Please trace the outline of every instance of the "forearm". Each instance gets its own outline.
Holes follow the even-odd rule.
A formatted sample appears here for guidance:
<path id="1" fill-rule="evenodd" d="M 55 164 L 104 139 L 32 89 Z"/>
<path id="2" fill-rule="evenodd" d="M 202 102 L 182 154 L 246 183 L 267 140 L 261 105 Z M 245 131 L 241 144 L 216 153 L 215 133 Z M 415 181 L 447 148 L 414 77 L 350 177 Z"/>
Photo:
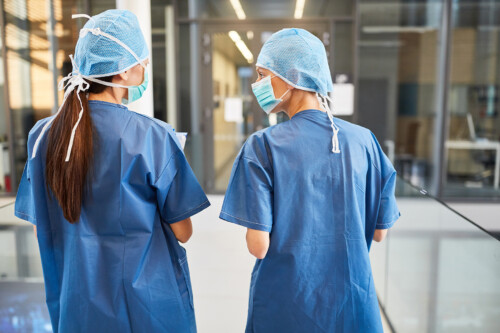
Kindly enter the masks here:
<path id="1" fill-rule="evenodd" d="M 386 237 L 388 229 L 376 229 L 373 238 L 373 240 L 377 242 L 380 242 Z"/>

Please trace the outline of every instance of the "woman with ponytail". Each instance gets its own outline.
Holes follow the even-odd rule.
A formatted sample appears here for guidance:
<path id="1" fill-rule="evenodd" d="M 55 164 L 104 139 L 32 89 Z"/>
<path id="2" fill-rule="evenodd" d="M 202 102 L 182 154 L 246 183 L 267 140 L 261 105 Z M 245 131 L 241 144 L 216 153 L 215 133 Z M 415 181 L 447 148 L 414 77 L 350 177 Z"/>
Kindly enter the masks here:
<path id="1" fill-rule="evenodd" d="M 15 215 L 35 225 L 42 260 L 47 302 L 54 332 L 196 332 L 191 286 L 186 254 L 178 242 L 186 242 L 192 234 L 191 216 L 208 207 L 209 203 L 186 160 L 174 130 L 167 124 L 129 110 L 125 105 L 140 98 L 148 85 L 147 69 L 149 53 L 135 14 L 122 10 L 110 10 L 96 16 L 76 15 L 72 17 L 89 19 L 80 33 L 72 63 L 72 72 L 60 82 L 59 90 L 65 89 L 63 102 L 56 115 L 40 120 L 30 132 L 28 140 L 28 158 L 16 198 Z"/>

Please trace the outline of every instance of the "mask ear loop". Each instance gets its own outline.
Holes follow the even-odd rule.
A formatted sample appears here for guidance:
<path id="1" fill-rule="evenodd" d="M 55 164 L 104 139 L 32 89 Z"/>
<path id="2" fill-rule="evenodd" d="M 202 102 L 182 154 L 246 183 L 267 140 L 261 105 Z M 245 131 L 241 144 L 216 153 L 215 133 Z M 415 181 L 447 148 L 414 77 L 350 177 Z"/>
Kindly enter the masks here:
<path id="1" fill-rule="evenodd" d="M 333 129 L 332 144 L 332 152 L 337 154 L 340 153 L 340 146 L 339 142 L 338 137 L 339 128 L 335 125 L 334 120 L 333 113 L 331 109 L 328 104 L 330 104 L 328 102 L 332 103 L 333 104 L 331 99 L 327 96 L 322 95 L 316 92 L 318 100 L 325 110 L 331 123 L 332 131 Z"/>
<path id="2" fill-rule="evenodd" d="M 292 89 L 286 89 L 288 90 L 284 92 L 278 99 L 281 100 L 280 104 L 283 100 L 283 97 L 287 95 Z M 269 78 L 271 79 L 275 77 L 277 77 L 277 75 L 273 75 Z M 273 89 L 273 93 L 274 95 L 274 91 Z"/>

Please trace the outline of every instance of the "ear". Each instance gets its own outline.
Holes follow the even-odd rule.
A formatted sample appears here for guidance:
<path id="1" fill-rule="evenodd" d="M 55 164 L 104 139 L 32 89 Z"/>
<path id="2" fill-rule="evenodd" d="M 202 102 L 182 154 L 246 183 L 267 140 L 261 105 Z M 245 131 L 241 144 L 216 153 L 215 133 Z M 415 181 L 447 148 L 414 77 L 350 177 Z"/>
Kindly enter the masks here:
<path id="1" fill-rule="evenodd" d="M 127 72 L 129 71 L 125 71 L 125 72 L 117 74 L 118 78 L 123 81 L 127 81 L 129 77 L 128 78 L 128 74 Z"/>
<path id="2" fill-rule="evenodd" d="M 287 84 L 286 85 L 287 89 L 291 90 L 295 89 L 295 87 L 291 85 Z"/>

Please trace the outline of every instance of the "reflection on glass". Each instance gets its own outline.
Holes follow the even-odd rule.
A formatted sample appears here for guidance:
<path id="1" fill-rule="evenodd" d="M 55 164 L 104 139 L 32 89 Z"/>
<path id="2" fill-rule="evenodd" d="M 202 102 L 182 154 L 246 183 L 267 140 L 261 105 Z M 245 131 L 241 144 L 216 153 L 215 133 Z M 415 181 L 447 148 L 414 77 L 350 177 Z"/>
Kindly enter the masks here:
<path id="1" fill-rule="evenodd" d="M 374 244 L 371 251 L 372 263 L 375 283 L 380 300 L 397 332 L 497 332 L 500 324 L 500 290 L 498 286 L 498 276 L 500 276 L 500 242 L 476 227 L 433 199 L 424 195 L 401 180 L 399 184 L 400 191 L 410 196 L 397 198 L 402 217 L 389 233 L 385 245 Z"/>
<path id="2" fill-rule="evenodd" d="M 71 13 L 85 13 L 91 6 L 94 11 L 102 11 L 116 6 L 116 2 L 109 0 L 102 1 L 62 0 L 27 1 L 7 0 L 2 2 L 4 14 L 4 33 L 6 39 L 2 42 L 6 50 L 6 59 L 0 59 L 6 62 L 7 73 L 3 73 L 4 67 L 2 63 L 0 78 L 0 192 L 15 192 L 21 174 L 26 160 L 26 141 L 29 131 L 37 121 L 54 113 L 62 99 L 62 92 L 57 96 L 57 81 L 71 71 L 71 64 L 67 55 L 73 54 L 79 30 L 86 20 L 72 20 Z M 9 151 L 7 132 L 8 127 L 12 128 L 13 151 Z M 4 85 L 7 85 L 8 96 L 4 96 Z M 10 117 L 10 123 L 6 122 Z"/>
<path id="3" fill-rule="evenodd" d="M 451 42 L 450 85 L 448 94 L 449 126 L 448 138 L 445 144 L 447 155 L 445 196 L 469 196 L 500 197 L 500 125 L 499 108 L 500 54 L 498 46 L 500 42 L 500 19 L 500 3 L 493 1 L 456 1 L 452 13 L 452 21 L 453 25 Z"/>
<path id="4" fill-rule="evenodd" d="M 372 130 L 388 155 L 394 155 L 394 163 L 398 173 L 416 185 L 427 188 L 432 181 L 431 179 L 433 164 L 434 128 L 436 113 L 435 109 L 438 38 L 442 5 L 440 1 L 414 2 L 392 1 L 360 1 L 360 38 L 358 46 L 359 56 L 359 89 L 358 106 L 359 112 L 358 123 Z"/>

